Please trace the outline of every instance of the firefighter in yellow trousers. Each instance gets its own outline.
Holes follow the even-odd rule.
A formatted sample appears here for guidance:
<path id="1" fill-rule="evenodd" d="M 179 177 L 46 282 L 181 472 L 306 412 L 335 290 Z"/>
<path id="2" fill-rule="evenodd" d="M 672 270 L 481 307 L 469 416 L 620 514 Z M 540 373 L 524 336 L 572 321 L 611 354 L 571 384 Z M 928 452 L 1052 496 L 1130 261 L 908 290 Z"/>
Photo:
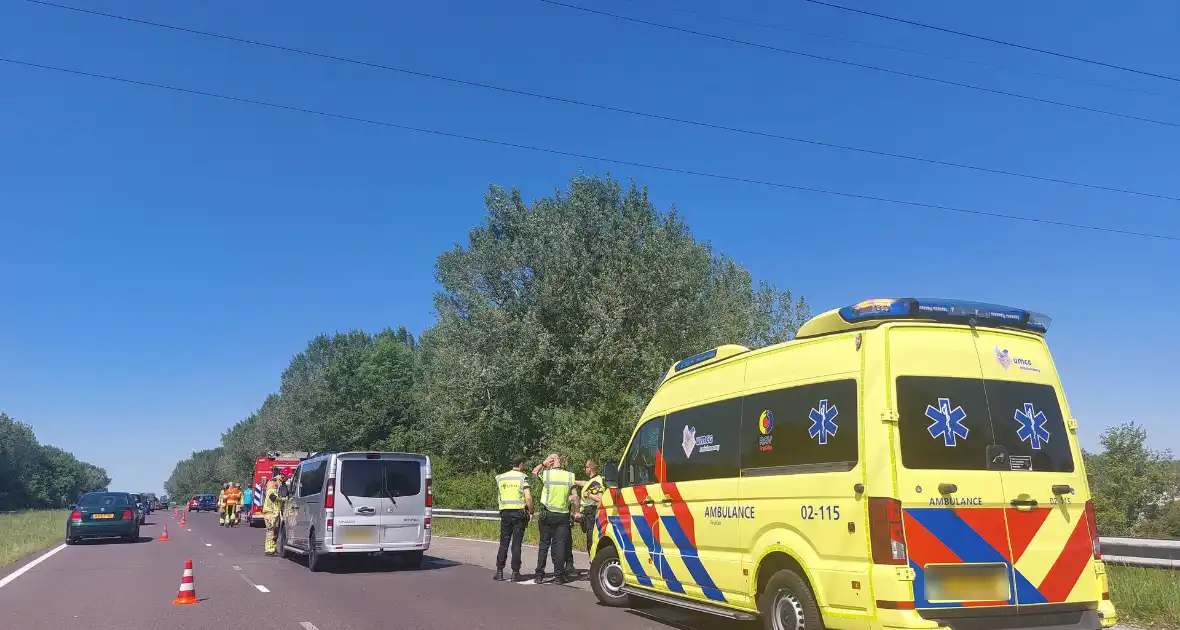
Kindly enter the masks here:
<path id="1" fill-rule="evenodd" d="M 265 554 L 269 556 L 278 555 L 277 540 L 277 532 L 279 524 L 279 519 L 285 499 L 284 475 L 278 472 L 266 485 L 264 492 L 264 498 L 262 510 L 265 526 L 266 535 L 265 544 Z"/>
<path id="2" fill-rule="evenodd" d="M 230 484 L 227 482 L 223 484 L 222 489 L 218 496 L 217 503 L 217 507 L 219 515 L 219 526 L 224 526 L 226 522 L 226 499 L 228 495 Z"/>

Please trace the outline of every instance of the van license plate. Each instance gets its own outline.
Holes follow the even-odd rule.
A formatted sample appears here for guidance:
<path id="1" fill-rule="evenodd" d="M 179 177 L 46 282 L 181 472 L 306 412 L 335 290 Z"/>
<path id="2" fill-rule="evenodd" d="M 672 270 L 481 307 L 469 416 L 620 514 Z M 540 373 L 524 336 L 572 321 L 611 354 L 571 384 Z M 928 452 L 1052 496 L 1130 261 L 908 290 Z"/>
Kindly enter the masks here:
<path id="1" fill-rule="evenodd" d="M 372 527 L 359 526 L 357 527 L 350 527 L 342 528 L 341 537 L 343 543 L 348 544 L 359 544 L 374 543 L 376 538 L 376 528 Z"/>
<path id="2" fill-rule="evenodd" d="M 1003 564 L 949 564 L 940 565 L 932 564 L 925 567 L 925 592 L 927 600 L 933 602 L 1005 602 L 1010 598 L 1010 582 L 1007 565 Z"/>

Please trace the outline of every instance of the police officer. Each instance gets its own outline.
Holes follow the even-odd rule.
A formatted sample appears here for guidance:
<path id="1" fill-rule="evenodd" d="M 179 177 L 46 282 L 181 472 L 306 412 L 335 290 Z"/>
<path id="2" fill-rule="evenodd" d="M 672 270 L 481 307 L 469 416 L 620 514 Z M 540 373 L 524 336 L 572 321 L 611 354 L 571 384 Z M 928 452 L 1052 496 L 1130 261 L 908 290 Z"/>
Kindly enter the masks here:
<path id="1" fill-rule="evenodd" d="M 512 581 L 517 583 L 523 579 L 520 573 L 521 563 L 521 547 L 524 533 L 533 511 L 533 504 L 527 474 L 523 472 L 525 459 L 522 455 L 513 458 L 511 470 L 496 476 L 501 525 L 499 547 L 496 560 L 495 580 L 499 581 L 504 579 L 504 570 L 510 547 L 512 555 L 511 559 Z"/>
<path id="2" fill-rule="evenodd" d="M 280 491 L 282 484 L 283 476 L 280 472 L 267 482 L 264 492 L 262 513 L 264 520 L 266 534 L 265 545 L 265 556 L 278 556 L 277 541 L 277 531 L 282 500 Z"/>
<path id="3" fill-rule="evenodd" d="M 560 457 L 556 454 L 551 454 L 533 471 L 536 475 L 540 471 L 540 479 L 544 485 L 541 498 L 541 515 L 539 519 L 540 538 L 535 583 L 539 584 L 544 582 L 546 555 L 551 552 L 554 565 L 555 584 L 563 584 L 567 582 L 566 573 L 567 547 L 570 543 L 570 505 L 569 500 L 574 483 L 574 475 L 560 468 Z"/>
<path id="4" fill-rule="evenodd" d="M 592 554 L 592 546 L 595 530 L 595 524 L 597 517 L 597 509 L 601 501 L 604 484 L 602 476 L 598 474 L 598 463 L 594 460 L 588 460 L 585 465 L 585 470 L 588 480 L 575 482 L 581 489 L 580 494 L 581 510 L 575 518 L 579 522 L 586 539 L 586 547 L 588 554 Z"/>

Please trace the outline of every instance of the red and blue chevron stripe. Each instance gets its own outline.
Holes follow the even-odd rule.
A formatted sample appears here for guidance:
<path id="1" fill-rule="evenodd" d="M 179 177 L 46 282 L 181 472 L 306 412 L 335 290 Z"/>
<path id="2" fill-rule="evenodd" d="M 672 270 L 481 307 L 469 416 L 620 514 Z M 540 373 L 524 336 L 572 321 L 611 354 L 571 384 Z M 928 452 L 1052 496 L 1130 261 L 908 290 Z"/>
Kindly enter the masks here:
<path id="1" fill-rule="evenodd" d="M 915 572 L 914 592 L 916 608 L 937 608 L 1065 602 L 1087 565 L 1092 553 L 1088 530 L 1084 518 L 1075 523 L 1063 520 L 1063 525 L 1055 523 L 1051 527 L 1067 526 L 1071 530 L 1055 558 L 1026 558 L 1024 553 L 1045 524 L 1054 508 L 1044 508 L 1025 511 L 1002 508 L 910 508 L 903 511 L 904 527 L 910 566 Z M 957 563 L 1002 563 L 1007 566 L 1014 587 L 1007 601 L 931 602 L 925 599 L 925 566 L 932 564 L 953 564 Z"/>

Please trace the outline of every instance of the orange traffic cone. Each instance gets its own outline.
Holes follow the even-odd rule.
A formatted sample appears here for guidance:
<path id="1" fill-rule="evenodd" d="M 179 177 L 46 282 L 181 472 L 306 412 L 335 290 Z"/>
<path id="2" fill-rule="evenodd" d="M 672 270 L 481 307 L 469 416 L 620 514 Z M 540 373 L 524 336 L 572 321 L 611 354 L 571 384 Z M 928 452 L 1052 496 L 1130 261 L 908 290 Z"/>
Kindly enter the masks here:
<path id="1" fill-rule="evenodd" d="M 158 540 L 162 542 L 166 542 L 169 541 L 167 526 L 166 522 L 163 526 L 163 530 L 162 534 Z"/>
<path id="2" fill-rule="evenodd" d="M 195 593 L 195 587 L 193 574 L 192 559 L 187 559 L 177 597 L 173 603 L 174 605 L 187 604 L 199 603 Z"/>
<path id="3" fill-rule="evenodd" d="M 179 525 L 182 527 L 186 527 L 185 515 L 182 512 Z"/>
<path id="4" fill-rule="evenodd" d="M 174 515 L 173 513 L 174 518 L 177 518 L 179 515 L 179 509 L 174 507 Z"/>

